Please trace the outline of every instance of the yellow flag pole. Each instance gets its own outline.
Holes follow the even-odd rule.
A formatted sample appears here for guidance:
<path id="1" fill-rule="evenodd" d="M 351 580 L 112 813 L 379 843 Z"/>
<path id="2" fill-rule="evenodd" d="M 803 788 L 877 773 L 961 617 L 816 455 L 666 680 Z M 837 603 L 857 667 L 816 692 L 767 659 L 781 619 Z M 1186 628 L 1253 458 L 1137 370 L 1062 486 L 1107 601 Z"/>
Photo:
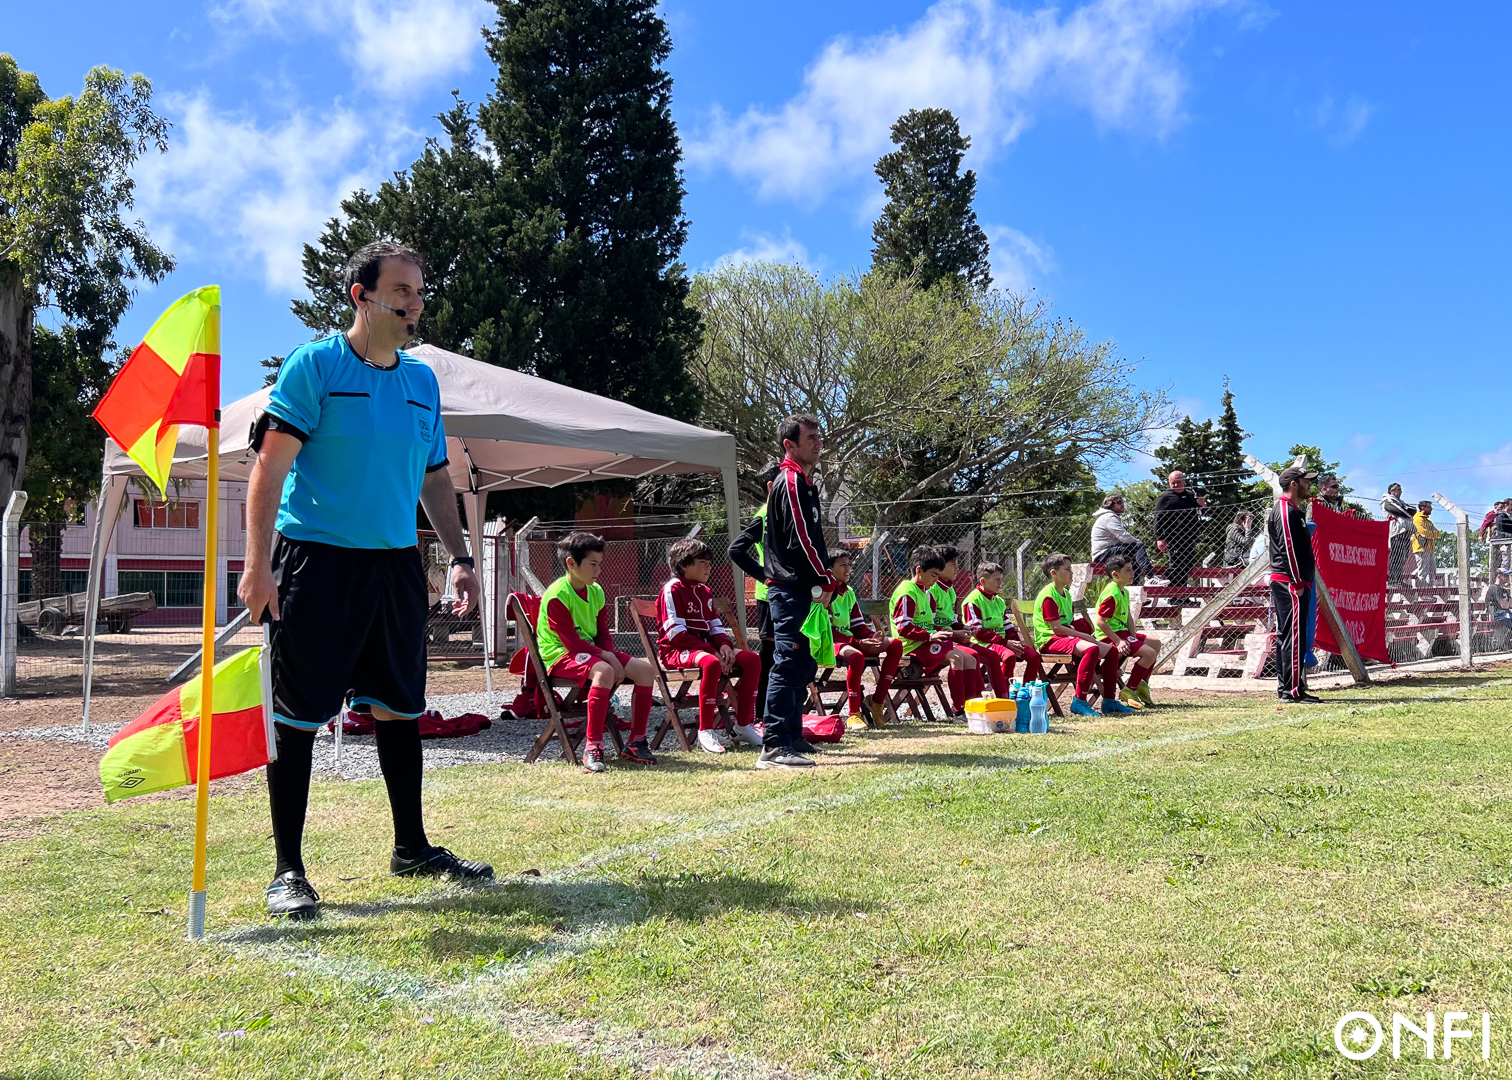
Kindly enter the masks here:
<path id="1" fill-rule="evenodd" d="M 190 898 L 188 935 L 191 940 L 203 939 L 205 925 L 208 806 L 212 721 L 214 709 L 213 688 L 213 671 L 215 663 L 215 625 L 218 590 L 218 545 L 219 427 L 207 429 L 208 453 L 203 592 L 201 680 L 202 685 L 199 724 L 192 890 Z"/>

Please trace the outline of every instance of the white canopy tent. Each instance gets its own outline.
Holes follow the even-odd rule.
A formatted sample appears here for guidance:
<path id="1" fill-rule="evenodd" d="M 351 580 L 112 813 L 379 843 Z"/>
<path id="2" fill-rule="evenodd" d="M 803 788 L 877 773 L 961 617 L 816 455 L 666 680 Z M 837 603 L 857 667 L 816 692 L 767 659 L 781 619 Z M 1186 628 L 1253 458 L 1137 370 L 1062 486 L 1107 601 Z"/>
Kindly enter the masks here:
<path id="1" fill-rule="evenodd" d="M 655 474 L 722 473 L 730 536 L 740 531 L 735 437 L 677 421 L 620 402 L 422 344 L 408 352 L 432 368 L 440 385 L 442 415 L 448 442 L 449 472 L 456 490 L 464 496 L 469 536 L 475 557 L 483 552 L 483 513 L 488 491 L 559 485 L 605 479 L 634 479 Z M 92 678 L 93 645 L 106 547 L 125 502 L 129 479 L 143 475 L 139 467 L 112 441 L 107 440 L 90 564 L 83 713 L 87 724 Z M 255 457 L 249 445 L 253 426 L 265 409 L 270 392 L 266 387 L 223 408 L 219 439 L 221 480 L 237 481 L 248 478 Z M 206 429 L 182 427 L 170 475 L 182 479 L 205 479 L 208 450 Z M 490 628 L 489 607 L 495 600 L 484 582 L 484 633 Z M 734 569 L 736 596 L 743 595 L 743 577 Z M 743 605 L 736 604 L 737 619 L 743 616 Z"/>

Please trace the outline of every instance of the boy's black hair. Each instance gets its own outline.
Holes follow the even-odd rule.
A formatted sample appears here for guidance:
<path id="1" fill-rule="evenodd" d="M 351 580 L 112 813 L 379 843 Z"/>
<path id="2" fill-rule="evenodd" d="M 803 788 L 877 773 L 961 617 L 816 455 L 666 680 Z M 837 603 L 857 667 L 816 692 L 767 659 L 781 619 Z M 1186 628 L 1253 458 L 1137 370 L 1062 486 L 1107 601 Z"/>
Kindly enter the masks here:
<path id="1" fill-rule="evenodd" d="M 667 555 L 667 564 L 680 578 L 686 566 L 699 559 L 713 560 L 713 552 L 705 542 L 696 538 L 683 538 L 670 545 Z"/>
<path id="2" fill-rule="evenodd" d="M 1103 565 L 1105 572 L 1110 579 L 1117 572 L 1132 565 L 1133 561 L 1130 555 L 1119 553 L 1104 560 Z"/>
<path id="3" fill-rule="evenodd" d="M 945 561 L 940 555 L 938 549 L 928 545 L 924 545 L 914 549 L 910 558 L 910 568 L 911 574 L 920 570 L 929 570 L 940 571 L 944 569 Z"/>
<path id="4" fill-rule="evenodd" d="M 959 560 L 960 552 L 958 548 L 950 544 L 935 545 L 935 550 L 943 561 L 945 563 Z"/>
<path id="5" fill-rule="evenodd" d="M 993 561 L 985 561 L 978 564 L 976 571 L 977 578 L 979 581 L 995 574 L 1004 574 L 1004 568 L 1001 564 Z"/>
<path id="6" fill-rule="evenodd" d="M 758 474 L 758 479 L 764 488 L 769 487 L 774 484 L 781 470 L 780 460 L 770 460 L 761 470 Z"/>
<path id="7" fill-rule="evenodd" d="M 1047 576 L 1054 570 L 1064 565 L 1068 565 L 1072 563 L 1071 557 L 1063 553 L 1051 553 L 1043 558 L 1041 564 L 1041 568 Z"/>
<path id="8" fill-rule="evenodd" d="M 842 558 L 853 559 L 853 552 L 847 548 L 842 547 L 829 553 L 828 558 L 828 567 L 832 570 L 837 560 Z"/>
<path id="9" fill-rule="evenodd" d="M 605 549 L 605 541 L 597 535 L 586 531 L 574 531 L 557 543 L 557 556 L 564 561 L 569 558 L 580 564 L 589 553 L 603 553 Z"/>

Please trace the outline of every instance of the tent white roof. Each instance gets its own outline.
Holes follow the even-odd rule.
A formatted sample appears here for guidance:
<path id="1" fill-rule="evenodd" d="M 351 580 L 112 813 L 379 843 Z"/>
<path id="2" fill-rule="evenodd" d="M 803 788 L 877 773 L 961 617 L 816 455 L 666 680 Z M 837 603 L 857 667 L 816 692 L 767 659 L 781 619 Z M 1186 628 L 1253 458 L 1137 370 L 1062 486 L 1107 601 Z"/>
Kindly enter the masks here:
<path id="1" fill-rule="evenodd" d="M 471 492 L 557 485 L 600 479 L 634 478 L 659 473 L 719 472 L 736 468 L 736 442 L 732 435 L 683 423 L 616 401 L 422 344 L 409 352 L 434 370 L 441 388 L 442 415 L 448 436 L 449 472 L 458 491 Z M 263 389 L 223 409 L 220 449 L 223 479 L 246 479 L 254 459 L 248 444 L 252 427 L 265 408 L 270 391 Z M 172 472 L 175 477 L 204 478 L 207 453 L 206 431 L 200 428 L 181 427 Z M 107 440 L 104 471 L 106 477 L 140 475 L 140 468 L 113 443 Z"/>

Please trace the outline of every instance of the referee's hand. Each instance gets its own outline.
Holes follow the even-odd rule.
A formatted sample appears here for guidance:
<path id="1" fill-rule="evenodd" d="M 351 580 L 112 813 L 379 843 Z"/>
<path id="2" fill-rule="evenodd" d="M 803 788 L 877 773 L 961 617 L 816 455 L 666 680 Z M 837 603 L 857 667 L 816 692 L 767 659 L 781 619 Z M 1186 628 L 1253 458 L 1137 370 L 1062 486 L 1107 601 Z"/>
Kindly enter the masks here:
<path id="1" fill-rule="evenodd" d="M 470 613 L 477 604 L 480 593 L 480 585 L 473 568 L 462 562 L 451 568 L 449 577 L 452 593 L 456 597 L 452 605 L 452 613 L 457 617 L 463 617 Z"/>
<path id="2" fill-rule="evenodd" d="M 261 622 L 264 609 L 268 611 L 272 620 L 277 621 L 280 617 L 277 586 L 269 566 L 256 567 L 248 565 L 244 570 L 239 583 L 237 593 L 254 624 Z"/>

